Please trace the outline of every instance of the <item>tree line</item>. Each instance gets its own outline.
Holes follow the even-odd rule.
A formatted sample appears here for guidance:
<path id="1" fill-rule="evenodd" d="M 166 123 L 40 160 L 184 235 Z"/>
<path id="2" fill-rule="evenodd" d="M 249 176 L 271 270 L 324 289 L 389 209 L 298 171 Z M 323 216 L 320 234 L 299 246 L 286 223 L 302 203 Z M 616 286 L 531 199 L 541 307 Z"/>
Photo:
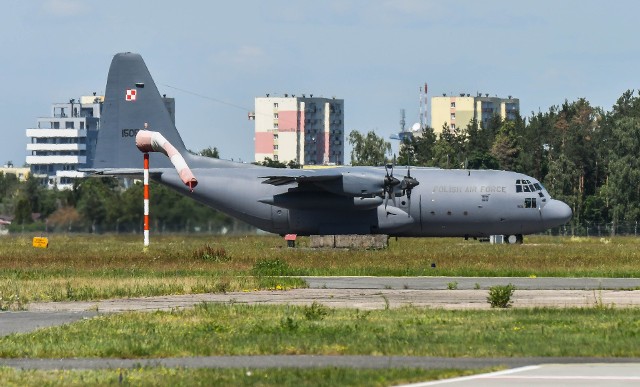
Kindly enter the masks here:
<path id="1" fill-rule="evenodd" d="M 640 92 L 629 90 L 622 94 L 610 111 L 592 106 L 585 98 L 555 106 L 544 112 L 533 113 L 525 119 L 519 113 L 514 120 L 504 120 L 496 115 L 484 125 L 473 120 L 464 128 L 450 129 L 444 125 L 438 137 L 432 127 L 425 127 L 420 134 L 405 140 L 401 145 L 396 164 L 447 168 L 498 169 L 522 172 L 541 181 L 553 197 L 564 201 L 572 208 L 574 215 L 570 226 L 577 232 L 594 225 L 606 225 L 608 231 L 614 233 L 623 225 L 627 226 L 626 232 L 637 233 L 637 224 L 640 218 L 640 108 Z M 351 158 L 353 165 L 382 165 L 390 161 L 390 144 L 370 131 L 366 136 L 354 131 L 349 134 L 349 141 L 353 147 Z"/>
<path id="2" fill-rule="evenodd" d="M 8 230 L 15 232 L 25 231 L 58 232 L 143 232 L 143 183 L 130 179 L 118 179 L 110 177 L 89 177 L 75 180 L 72 189 L 66 190 L 50 189 L 40 184 L 40 180 L 31 176 L 24 182 L 20 182 L 13 174 L 0 174 L 0 214 L 12 219 Z M 152 232 L 201 232 L 222 233 L 255 230 L 246 224 L 208 207 L 155 182 L 150 183 L 150 225 Z M 198 153 L 205 156 L 219 157 L 217 148 L 208 148 Z"/>

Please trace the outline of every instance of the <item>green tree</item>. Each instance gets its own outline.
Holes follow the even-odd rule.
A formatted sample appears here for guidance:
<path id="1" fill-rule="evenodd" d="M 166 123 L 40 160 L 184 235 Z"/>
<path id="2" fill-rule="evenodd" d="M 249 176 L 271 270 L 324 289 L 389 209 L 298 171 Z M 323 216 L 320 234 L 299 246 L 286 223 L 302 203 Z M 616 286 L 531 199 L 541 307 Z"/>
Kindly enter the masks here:
<path id="1" fill-rule="evenodd" d="M 355 166 L 362 166 L 366 165 L 373 166 L 378 166 L 386 164 L 388 160 L 386 156 L 391 154 L 391 144 L 383 139 L 383 138 L 376 135 L 374 131 L 370 131 L 364 136 L 356 130 L 350 132 L 349 137 L 349 142 L 352 146 L 351 157 L 351 164 Z"/>
<path id="2" fill-rule="evenodd" d="M 580 223 L 586 197 L 595 194 L 597 189 L 596 176 L 597 145 L 593 139 L 599 139 L 601 111 L 592 107 L 584 98 L 571 103 L 566 101 L 559 110 L 549 137 L 549 170 L 545 182 L 554 196 L 562 197 L 572 208 L 574 215 L 574 223 Z"/>
<path id="3" fill-rule="evenodd" d="M 535 178 L 542 181 L 548 172 L 549 140 L 551 129 L 554 125 L 557 115 L 555 109 L 551 108 L 548 112 L 544 113 L 540 112 L 530 117 L 527 124 L 523 128 L 522 134 L 519 139 L 521 143 L 522 151 L 519 155 L 519 164 L 522 169 L 522 172 Z"/>
<path id="4" fill-rule="evenodd" d="M 302 167 L 303 166 L 294 160 L 290 160 L 286 165 L 287 165 L 287 168 L 292 169 L 301 169 Z"/>
<path id="5" fill-rule="evenodd" d="M 199 155 L 207 157 L 219 159 L 220 157 L 219 151 L 218 151 L 217 147 L 208 147 L 198 152 L 198 156 Z"/>
<path id="6" fill-rule="evenodd" d="M 519 169 L 518 158 L 521 151 L 518 141 L 514 121 L 504 121 L 496 136 L 491 149 L 491 154 L 498 162 L 501 169 L 506 170 L 515 171 Z"/>
<path id="7" fill-rule="evenodd" d="M 495 137 L 494 131 L 488 128 L 484 128 L 480 127 L 476 119 L 472 119 L 465 129 L 464 133 L 466 138 L 465 151 L 467 162 L 467 168 L 472 169 L 499 169 L 500 165 L 498 159 L 491 154 L 491 150 Z"/>
<path id="8" fill-rule="evenodd" d="M 611 208 L 611 220 L 616 224 L 623 222 L 634 222 L 640 220 L 640 162 L 638 158 L 640 151 L 640 97 L 634 96 L 632 91 L 627 91 L 618 100 L 611 113 L 606 119 L 604 124 L 610 131 L 609 148 L 607 154 L 608 160 L 608 180 L 603 190 Z"/>
<path id="9" fill-rule="evenodd" d="M 25 197 L 20 197 L 17 201 L 15 207 L 14 218 L 13 223 L 17 225 L 20 224 L 29 224 L 33 222 L 32 215 L 32 209 L 30 205 L 29 200 Z"/>
<path id="10" fill-rule="evenodd" d="M 90 177 L 78 181 L 75 187 L 77 198 L 77 209 L 90 226 L 90 231 L 94 233 L 99 232 L 111 224 L 116 222 L 119 216 L 119 196 L 117 191 L 118 183 L 116 179 L 107 177 L 99 178 Z"/>
<path id="11" fill-rule="evenodd" d="M 452 129 L 443 124 L 442 131 L 434 145 L 434 165 L 443 168 L 464 168 L 466 164 L 465 146 L 466 140 L 466 133 L 458 129 Z"/>
<path id="12" fill-rule="evenodd" d="M 407 139 L 405 139 L 401 145 L 398 160 L 398 165 L 434 166 L 434 150 L 436 139 L 437 138 L 432 128 L 428 127 L 424 127 L 419 133 L 413 135 Z"/>
<path id="13" fill-rule="evenodd" d="M 274 160 L 268 157 L 265 157 L 263 161 L 255 163 L 255 164 L 273 168 L 286 168 L 287 164 L 284 163 L 276 160 Z"/>

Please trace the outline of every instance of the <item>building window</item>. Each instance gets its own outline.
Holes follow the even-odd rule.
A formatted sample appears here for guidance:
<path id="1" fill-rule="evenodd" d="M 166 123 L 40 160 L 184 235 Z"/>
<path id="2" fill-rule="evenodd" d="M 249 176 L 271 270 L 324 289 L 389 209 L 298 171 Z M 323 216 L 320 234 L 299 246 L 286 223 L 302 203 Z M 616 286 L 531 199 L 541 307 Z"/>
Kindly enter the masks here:
<path id="1" fill-rule="evenodd" d="M 455 117 L 456 119 L 455 113 L 451 113 L 451 120 L 455 120 Z"/>
<path id="2" fill-rule="evenodd" d="M 278 103 L 277 102 L 273 104 L 274 108 L 278 108 Z"/>
<path id="3" fill-rule="evenodd" d="M 273 145 L 273 149 L 276 150 L 278 150 L 278 145 Z"/>
<path id="4" fill-rule="evenodd" d="M 456 108 L 456 103 L 455 102 L 451 102 L 451 108 Z"/>
<path id="5" fill-rule="evenodd" d="M 278 119 L 278 113 L 274 113 L 274 118 L 277 119 Z"/>
<path id="6" fill-rule="evenodd" d="M 274 155 L 273 158 L 274 161 L 278 161 L 278 155 Z"/>
<path id="7" fill-rule="evenodd" d="M 273 134 L 273 138 L 274 140 L 278 140 L 278 134 Z"/>
<path id="8" fill-rule="evenodd" d="M 274 129 L 278 129 L 278 123 L 274 123 Z"/>
<path id="9" fill-rule="evenodd" d="M 452 123 L 450 126 L 451 131 L 452 130 L 455 130 L 456 129 L 456 125 Z"/>

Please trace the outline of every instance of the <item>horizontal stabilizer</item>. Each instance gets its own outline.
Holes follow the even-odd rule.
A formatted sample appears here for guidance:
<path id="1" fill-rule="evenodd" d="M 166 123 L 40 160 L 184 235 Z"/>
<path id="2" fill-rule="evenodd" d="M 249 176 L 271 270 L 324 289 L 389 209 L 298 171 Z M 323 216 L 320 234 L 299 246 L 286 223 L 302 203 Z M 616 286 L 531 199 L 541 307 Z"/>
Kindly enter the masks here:
<path id="1" fill-rule="evenodd" d="M 104 168 L 100 169 L 83 169 L 78 172 L 83 172 L 92 175 L 104 176 L 125 177 L 138 178 L 142 178 L 143 174 L 143 168 Z M 156 171 L 150 170 L 150 177 L 160 177 L 164 173 L 160 171 Z"/>

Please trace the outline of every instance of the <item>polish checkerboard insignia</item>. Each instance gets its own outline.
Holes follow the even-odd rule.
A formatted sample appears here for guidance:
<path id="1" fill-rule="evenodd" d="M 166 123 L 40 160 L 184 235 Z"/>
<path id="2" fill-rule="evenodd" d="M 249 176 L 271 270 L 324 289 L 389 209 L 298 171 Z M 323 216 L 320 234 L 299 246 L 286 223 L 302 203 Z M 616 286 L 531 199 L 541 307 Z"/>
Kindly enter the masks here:
<path id="1" fill-rule="evenodd" d="M 128 101 L 135 101 L 137 92 L 135 89 L 127 89 L 126 92 L 125 100 Z"/>

